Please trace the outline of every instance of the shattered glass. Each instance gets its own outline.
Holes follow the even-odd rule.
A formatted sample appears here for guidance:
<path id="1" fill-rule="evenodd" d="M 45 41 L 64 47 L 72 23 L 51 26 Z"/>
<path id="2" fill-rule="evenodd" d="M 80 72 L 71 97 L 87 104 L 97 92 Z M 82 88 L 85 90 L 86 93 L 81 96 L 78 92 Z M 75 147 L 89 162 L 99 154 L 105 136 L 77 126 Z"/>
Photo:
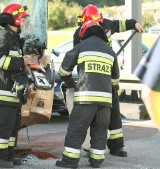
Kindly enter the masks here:
<path id="1" fill-rule="evenodd" d="M 26 43 L 30 43 L 45 49 L 47 45 L 47 38 L 48 20 L 48 0 L 1 0 L 0 3 L 0 11 L 2 12 L 3 10 L 7 5 L 17 3 L 22 5 L 23 6 L 27 6 L 28 8 L 27 12 L 29 13 L 30 17 L 30 22 L 26 21 L 28 22 L 27 29 L 22 30 L 21 37 L 26 39 Z"/>

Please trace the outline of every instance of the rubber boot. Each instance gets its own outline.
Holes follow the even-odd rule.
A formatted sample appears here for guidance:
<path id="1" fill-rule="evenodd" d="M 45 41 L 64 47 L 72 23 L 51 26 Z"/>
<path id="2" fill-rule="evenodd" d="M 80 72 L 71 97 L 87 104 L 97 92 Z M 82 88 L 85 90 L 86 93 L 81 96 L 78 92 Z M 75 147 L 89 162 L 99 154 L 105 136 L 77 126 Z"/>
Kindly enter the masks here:
<path id="1" fill-rule="evenodd" d="M 22 162 L 20 158 L 10 157 L 6 160 L 9 161 L 10 161 L 14 164 L 12 165 L 22 165 Z"/>
<path id="2" fill-rule="evenodd" d="M 63 156 L 63 157 L 61 161 L 60 160 L 56 161 L 56 166 L 66 168 L 78 168 L 79 157 L 78 159 L 76 158 L 70 158 L 64 155 Z"/>
<path id="3" fill-rule="evenodd" d="M 10 146 L 9 148 L 8 146 L 8 155 L 9 153 L 7 160 L 7 161 L 11 161 L 13 164 L 14 165 L 21 165 L 22 163 L 21 159 L 19 158 L 15 158 L 14 155 L 15 154 L 14 151 L 14 147 Z"/>
<path id="4" fill-rule="evenodd" d="M 122 149 L 124 148 L 119 148 L 121 149 L 114 150 L 110 150 L 110 152 L 109 153 L 115 156 L 123 157 L 127 157 L 127 152 Z"/>
<path id="5" fill-rule="evenodd" d="M 89 158 L 89 160 L 91 167 L 96 168 L 100 168 L 101 164 L 104 160 L 98 160 L 91 158 Z"/>

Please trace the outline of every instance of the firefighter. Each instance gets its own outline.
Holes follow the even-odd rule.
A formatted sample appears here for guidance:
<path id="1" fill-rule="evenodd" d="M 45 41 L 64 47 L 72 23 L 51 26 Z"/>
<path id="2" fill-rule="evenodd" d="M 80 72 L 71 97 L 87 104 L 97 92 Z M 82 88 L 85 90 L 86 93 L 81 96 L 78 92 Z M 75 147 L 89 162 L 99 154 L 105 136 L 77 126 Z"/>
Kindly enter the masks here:
<path id="1" fill-rule="evenodd" d="M 57 161 L 56 166 L 67 168 L 77 168 L 80 156 L 80 152 L 81 146 L 86 136 L 87 130 L 90 126 L 91 138 L 91 146 L 89 154 L 89 161 L 92 167 L 99 168 L 101 163 L 104 161 L 105 157 L 104 155 L 106 147 L 107 136 L 107 131 L 110 119 L 110 109 L 112 105 L 112 79 L 115 80 L 119 78 L 119 70 L 117 60 L 113 51 L 106 43 L 106 35 L 99 23 L 95 21 L 91 20 L 86 22 L 80 29 L 80 37 L 82 42 L 75 46 L 73 49 L 66 53 L 65 57 L 60 67 L 59 72 L 61 77 L 65 82 L 68 88 L 75 88 L 74 93 L 74 106 L 70 116 L 69 124 L 64 144 L 65 148 L 63 155 L 62 161 Z M 75 84 L 71 74 L 73 69 L 77 64 L 78 80 L 75 86 Z"/>
<path id="2" fill-rule="evenodd" d="M 27 7 L 19 4 L 11 4 L 4 8 L 4 9 L 0 16 L 0 25 L 4 28 L 0 30 L 0 168 L 11 168 L 15 165 L 21 165 L 21 160 L 14 157 L 14 148 L 16 137 L 17 137 L 20 124 L 20 118 L 21 120 L 20 113 L 22 104 L 22 100 L 17 97 L 17 92 L 21 93 L 24 89 L 22 83 L 20 87 L 17 82 L 16 88 L 16 92 L 12 91 L 15 84 L 14 80 L 12 78 L 17 76 L 17 74 L 23 72 L 24 67 L 29 63 L 30 57 L 26 55 L 22 57 L 22 46 L 23 44 L 20 38 L 20 34 L 22 26 L 25 22 L 25 20 L 29 15 L 27 12 Z M 22 82 L 23 77 L 18 79 Z"/>
<path id="3" fill-rule="evenodd" d="M 133 29 L 137 29 L 138 32 L 142 34 L 143 30 L 142 26 L 133 19 L 125 20 L 116 20 L 112 21 L 108 19 L 103 18 L 102 14 L 97 7 L 91 4 L 90 4 L 84 8 L 80 17 L 78 17 L 79 28 L 76 30 L 73 37 L 74 41 L 74 46 L 80 42 L 79 32 L 81 27 L 86 21 L 90 20 L 94 20 L 100 23 L 100 24 L 103 28 L 107 36 L 107 37 L 106 41 L 109 46 L 112 47 L 111 39 L 111 35 L 115 33 L 116 32 L 122 32 Z M 125 157 L 127 156 L 127 152 L 123 150 L 124 144 L 123 134 L 122 129 L 122 124 L 120 111 L 119 104 L 119 99 L 118 95 L 119 85 L 118 83 L 115 83 L 112 90 L 113 104 L 112 103 L 113 106 L 111 110 L 111 116 L 110 123 L 109 127 L 110 135 L 109 139 L 107 141 L 107 145 L 110 151 L 110 154 L 118 156 Z M 71 102 L 71 101 L 73 97 L 73 89 L 67 89 L 66 94 L 66 103 Z M 88 133 L 86 139 L 83 145 L 84 150 L 88 150 L 90 145 L 89 132 Z M 73 109 L 71 108 L 73 107 L 69 107 L 69 110 Z M 67 104 L 70 106 L 72 104 Z"/>
<path id="4" fill-rule="evenodd" d="M 149 52 L 145 55 L 144 55 L 139 64 L 136 68 L 134 72 L 135 75 L 141 80 L 144 85 L 143 87 L 141 96 L 144 103 L 151 118 L 152 119 L 156 122 L 158 128 L 160 129 L 160 109 L 159 105 L 160 101 L 160 61 L 159 53 L 160 45 L 160 36 L 159 36 Z"/>

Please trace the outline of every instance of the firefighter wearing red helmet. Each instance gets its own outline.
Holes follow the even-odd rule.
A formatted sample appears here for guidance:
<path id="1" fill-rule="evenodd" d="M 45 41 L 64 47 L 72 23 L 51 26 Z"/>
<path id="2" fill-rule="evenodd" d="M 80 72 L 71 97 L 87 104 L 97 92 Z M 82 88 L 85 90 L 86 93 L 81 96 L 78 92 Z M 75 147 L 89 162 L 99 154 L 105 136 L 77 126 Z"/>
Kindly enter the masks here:
<path id="1" fill-rule="evenodd" d="M 23 42 L 20 38 L 20 33 L 21 29 L 24 24 L 25 18 L 29 16 L 27 12 L 27 7 L 23 6 L 19 4 L 11 4 L 6 7 L 0 15 L 0 25 L 2 28 L 0 31 L 0 168 L 11 168 L 15 165 L 21 165 L 21 160 L 14 157 L 14 147 L 20 124 L 20 118 L 21 120 L 20 114 L 22 103 L 22 98 L 19 97 L 18 92 L 21 92 L 25 89 L 22 83 L 20 88 L 13 92 L 13 87 L 15 83 L 14 80 L 15 76 L 20 73 L 24 73 L 24 67 L 28 64 L 30 59 L 29 56 L 23 56 L 22 45 L 23 47 Z M 20 77 L 19 80 L 23 80 Z"/>
<path id="2" fill-rule="evenodd" d="M 137 29 L 139 33 L 143 33 L 143 29 L 142 26 L 133 19 L 125 20 L 114 20 L 114 21 L 104 18 L 103 18 L 102 14 L 97 7 L 91 4 L 90 4 L 84 8 L 80 17 L 78 17 L 79 28 L 76 30 L 73 37 L 74 41 L 74 46 L 78 44 L 81 40 L 79 34 L 81 27 L 85 22 L 89 20 L 93 20 L 99 22 L 101 26 L 104 30 L 107 36 L 106 41 L 109 46 L 112 47 L 111 36 L 112 34 L 129 30 L 133 29 Z M 127 156 L 127 152 L 123 150 L 124 144 L 123 134 L 122 129 L 122 124 L 120 111 L 119 104 L 119 100 L 118 93 L 119 85 L 116 80 L 115 82 L 112 91 L 113 102 L 113 106 L 111 110 L 111 116 L 110 123 L 109 127 L 110 135 L 109 139 L 107 141 L 107 145 L 110 151 L 110 154 L 118 156 L 125 157 Z M 67 103 L 72 102 L 71 101 L 73 97 L 73 93 L 74 89 L 67 89 L 66 94 L 66 101 Z M 85 150 L 89 150 L 90 144 L 90 140 L 89 131 L 86 138 L 86 139 L 83 145 L 82 146 Z M 70 103 L 68 106 L 69 113 L 70 113 L 72 108 L 72 104 Z"/>
<path id="3" fill-rule="evenodd" d="M 91 136 L 91 146 L 89 156 L 89 161 L 92 167 L 99 168 L 101 164 L 105 159 L 105 155 L 107 136 L 107 131 L 110 119 L 110 111 L 112 104 L 112 79 L 115 80 L 119 78 L 119 70 L 117 60 L 113 51 L 106 42 L 106 35 L 103 29 L 97 21 L 89 20 L 82 25 L 79 35 L 82 41 L 71 50 L 67 52 L 61 65 L 59 70 L 59 74 L 66 84 L 68 88 L 75 88 L 74 95 L 74 106 L 70 116 L 70 120 L 64 145 L 66 150 L 63 153 L 63 157 L 61 161 L 56 161 L 56 166 L 67 168 L 77 168 L 80 157 L 81 146 L 84 141 L 86 136 L 87 130 L 90 126 Z M 78 79 L 76 84 L 76 86 L 72 77 L 72 71 L 77 64 Z M 95 80 L 99 82 L 95 84 Z"/>
<path id="4" fill-rule="evenodd" d="M 90 4 L 91 5 L 89 5 L 86 7 L 84 9 L 81 16 L 80 23 L 82 23 L 82 26 L 86 21 L 90 20 L 93 20 L 98 22 L 101 23 L 103 22 L 103 18 L 102 14 L 97 7 Z"/>

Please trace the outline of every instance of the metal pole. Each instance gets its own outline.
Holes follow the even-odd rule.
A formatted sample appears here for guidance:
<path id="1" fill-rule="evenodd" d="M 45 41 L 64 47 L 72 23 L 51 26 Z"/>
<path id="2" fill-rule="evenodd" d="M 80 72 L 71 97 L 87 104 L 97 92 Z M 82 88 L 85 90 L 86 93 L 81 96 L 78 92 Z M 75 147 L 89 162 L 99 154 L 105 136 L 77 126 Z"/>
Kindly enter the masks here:
<path id="1" fill-rule="evenodd" d="M 125 51 L 125 59 L 124 68 L 124 72 L 126 72 L 130 74 L 132 74 L 133 71 L 138 64 L 140 60 L 142 57 L 142 47 L 141 42 L 142 42 L 141 38 L 141 34 L 137 33 L 132 39 L 128 45 L 126 47 L 124 51 Z M 139 23 L 141 24 L 141 0 L 125 0 L 125 13 L 126 19 L 134 19 Z M 127 32 L 126 33 L 126 40 L 133 32 L 134 31 L 129 31 Z"/>

